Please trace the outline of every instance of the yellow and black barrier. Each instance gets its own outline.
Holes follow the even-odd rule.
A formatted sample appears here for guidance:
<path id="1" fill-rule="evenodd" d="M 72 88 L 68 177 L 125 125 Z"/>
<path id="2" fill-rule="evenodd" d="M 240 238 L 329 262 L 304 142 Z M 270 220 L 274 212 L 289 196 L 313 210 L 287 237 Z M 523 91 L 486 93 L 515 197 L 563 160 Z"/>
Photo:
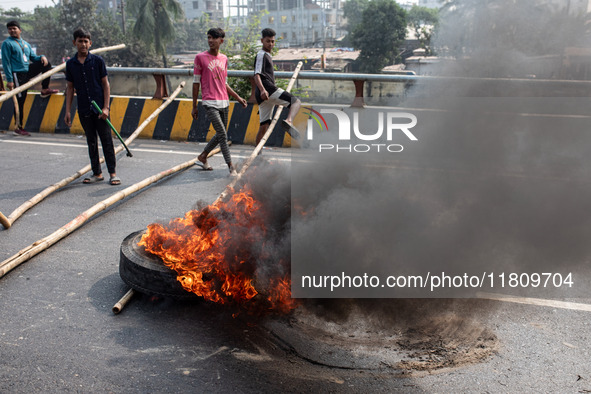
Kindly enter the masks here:
<path id="1" fill-rule="evenodd" d="M 138 138 L 200 142 L 208 141 L 215 133 L 199 102 L 200 115 L 196 121 L 191 117 L 192 99 L 176 99 L 166 108 L 142 131 Z M 72 127 L 67 127 L 64 121 L 65 107 L 65 95 L 56 93 L 47 98 L 41 98 L 39 94 L 30 92 L 25 101 L 23 122 L 25 130 L 32 132 L 66 134 L 83 134 L 76 107 L 76 99 L 72 105 Z M 116 96 L 111 98 L 110 118 L 113 125 L 124 138 L 132 134 L 139 125 L 162 104 L 163 100 L 147 98 Z M 259 126 L 258 105 L 250 104 L 245 108 L 235 102 L 230 102 L 228 132 L 228 139 L 237 144 L 247 144 L 254 145 Z M 13 113 L 14 109 L 12 99 L 1 103 L 0 112 L 0 130 L 12 130 L 15 126 Z M 267 141 L 267 146 L 287 147 L 291 146 L 291 138 L 278 126 Z M 296 124 L 305 124 L 306 116 L 300 112 L 296 118 Z M 284 109 L 283 117 L 287 115 L 287 109 Z"/>

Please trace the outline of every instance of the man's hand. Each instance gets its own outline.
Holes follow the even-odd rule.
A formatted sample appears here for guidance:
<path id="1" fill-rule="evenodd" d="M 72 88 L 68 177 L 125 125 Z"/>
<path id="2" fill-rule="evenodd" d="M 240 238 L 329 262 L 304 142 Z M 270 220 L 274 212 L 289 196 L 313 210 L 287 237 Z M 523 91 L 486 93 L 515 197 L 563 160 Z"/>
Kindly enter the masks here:
<path id="1" fill-rule="evenodd" d="M 104 119 L 103 120 L 108 118 L 110 112 L 109 108 L 104 108 L 103 107 L 102 112 L 99 116 L 100 119 Z"/>
<path id="2" fill-rule="evenodd" d="M 247 101 L 244 99 L 240 97 L 239 98 L 238 100 L 239 102 L 242 106 L 244 108 L 248 107 L 247 106 Z"/>
<path id="3" fill-rule="evenodd" d="M 67 111 L 64 117 L 64 121 L 67 126 L 70 127 L 71 127 L 71 116 L 69 111 Z"/>
<path id="4" fill-rule="evenodd" d="M 48 64 L 48 61 L 46 57 L 45 56 L 41 56 L 41 59 L 40 59 L 44 67 L 45 66 Z"/>
<path id="5" fill-rule="evenodd" d="M 6 85 L 8 90 L 12 90 L 14 87 L 14 82 L 7 82 Z"/>
<path id="6" fill-rule="evenodd" d="M 269 99 L 269 95 L 267 91 L 266 90 L 262 90 L 261 92 L 261 96 L 262 100 L 267 100 Z"/>
<path id="7" fill-rule="evenodd" d="M 196 120 L 198 116 L 198 107 L 194 107 L 192 110 L 191 114 L 193 118 L 194 119 Z"/>

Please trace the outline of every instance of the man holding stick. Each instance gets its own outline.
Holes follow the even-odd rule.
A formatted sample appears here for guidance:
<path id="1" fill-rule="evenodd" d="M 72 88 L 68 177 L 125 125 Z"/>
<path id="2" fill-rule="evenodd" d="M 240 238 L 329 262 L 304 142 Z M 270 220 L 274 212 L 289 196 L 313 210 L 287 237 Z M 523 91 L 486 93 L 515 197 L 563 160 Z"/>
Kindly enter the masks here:
<path id="1" fill-rule="evenodd" d="M 106 66 L 102 57 L 91 54 L 89 50 L 92 44 L 90 32 L 80 28 L 73 32 L 73 42 L 77 49 L 77 54 L 66 62 L 66 77 L 67 83 L 65 123 L 71 127 L 71 108 L 75 88 L 77 95 L 78 111 L 80 122 L 85 132 L 93 175 L 83 180 L 85 184 L 95 183 L 103 180 L 98 149 L 98 138 L 100 138 L 110 178 L 110 185 L 120 185 L 121 181 L 116 174 L 116 160 L 113 142 L 109 125 L 105 121 L 110 113 L 110 85 L 108 80 Z M 92 100 L 102 106 L 102 112 L 97 114 L 92 105 Z"/>
<path id="2" fill-rule="evenodd" d="M 2 44 L 1 51 L 2 61 L 7 83 L 7 89 L 10 90 L 24 84 L 37 75 L 51 70 L 51 65 L 48 60 L 44 55 L 37 56 L 30 45 L 20 37 L 22 32 L 18 22 L 13 20 L 7 23 L 7 27 L 9 36 Z M 17 110 L 15 107 L 15 123 L 18 124 L 14 134 L 26 136 L 31 135 L 23 129 L 24 105 L 27 94 L 27 89 L 17 95 L 18 109 L 18 119 L 17 116 Z M 49 89 L 50 78 L 47 78 L 42 81 L 41 97 L 44 98 L 50 95 L 59 92 L 54 89 Z"/>
<path id="3" fill-rule="evenodd" d="M 212 124 L 216 132 L 215 136 L 208 143 L 202 153 L 198 156 L 198 160 L 202 163 L 205 170 L 212 170 L 207 161 L 208 154 L 219 144 L 225 161 L 232 176 L 238 175 L 232 163 L 231 157 L 227 142 L 226 127 L 228 123 L 229 103 L 229 95 L 236 99 L 243 107 L 247 106 L 246 100 L 239 96 L 227 83 L 228 58 L 220 52 L 220 47 L 224 41 L 225 33 L 222 28 L 212 28 L 207 33 L 208 44 L 210 49 L 197 55 L 194 61 L 193 103 L 192 116 L 197 120 L 198 112 L 197 99 L 202 85 L 202 104 L 205 110 L 207 117 Z"/>

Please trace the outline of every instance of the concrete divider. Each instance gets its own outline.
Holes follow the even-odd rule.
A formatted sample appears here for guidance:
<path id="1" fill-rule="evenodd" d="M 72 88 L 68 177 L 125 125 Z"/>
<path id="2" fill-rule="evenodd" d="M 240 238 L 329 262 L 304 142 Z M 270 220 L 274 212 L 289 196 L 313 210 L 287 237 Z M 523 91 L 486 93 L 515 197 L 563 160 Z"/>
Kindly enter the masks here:
<path id="1" fill-rule="evenodd" d="M 161 114 L 145 128 L 138 138 L 200 142 L 208 141 L 215 133 L 199 102 L 200 115 L 197 120 L 191 118 L 192 99 L 176 99 Z M 72 127 L 68 128 L 64 122 L 65 106 L 65 95 L 57 94 L 42 99 L 38 93 L 29 92 L 25 104 L 24 128 L 30 132 L 70 134 L 83 134 L 76 107 L 76 100 L 74 100 L 72 111 L 73 116 Z M 163 100 L 143 97 L 112 96 L 111 101 L 111 122 L 124 138 L 128 136 L 156 109 L 162 104 Z M 254 144 L 259 125 L 258 105 L 249 104 L 245 109 L 235 102 L 230 102 L 228 133 L 228 139 L 237 144 Z M 13 100 L 7 100 L 0 105 L 0 130 L 13 130 L 15 126 L 13 114 Z M 267 142 L 267 146 L 286 147 L 291 146 L 291 138 L 278 126 Z M 307 117 L 301 113 L 295 119 L 296 125 L 305 126 Z M 283 117 L 287 115 L 287 109 L 284 109 Z"/>

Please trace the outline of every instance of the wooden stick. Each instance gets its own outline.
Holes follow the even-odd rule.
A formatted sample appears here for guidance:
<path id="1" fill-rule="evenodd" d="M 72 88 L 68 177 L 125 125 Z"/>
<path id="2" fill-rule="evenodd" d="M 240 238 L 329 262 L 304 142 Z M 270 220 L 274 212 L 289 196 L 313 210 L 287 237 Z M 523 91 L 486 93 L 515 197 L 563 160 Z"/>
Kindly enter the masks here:
<path id="1" fill-rule="evenodd" d="M 123 297 L 113 306 L 112 310 L 114 314 L 119 314 L 126 305 L 131 299 L 134 295 L 135 293 L 134 289 L 129 289 Z"/>
<path id="2" fill-rule="evenodd" d="M 23 128 L 23 125 L 20 124 L 20 110 L 18 102 L 16 95 L 13 95 L 13 101 L 15 116 L 15 125 L 17 129 L 19 128 Z"/>
<path id="3" fill-rule="evenodd" d="M 26 83 L 10 91 L 8 94 L 0 96 L 0 103 L 27 89 L 46 78 L 62 70 L 67 66 L 65 62 L 50 70 L 32 79 Z M 92 51 L 93 54 L 96 54 L 113 50 L 121 49 L 125 47 L 125 43 L 113 46 L 100 48 Z"/>
<path id="4" fill-rule="evenodd" d="M 12 95 L 14 108 L 15 114 L 15 126 L 18 128 L 23 126 L 20 123 L 20 111 L 17 98 L 16 95 Z M 0 91 L 0 94 L 6 94 L 10 92 L 11 91 Z"/>
<path id="5" fill-rule="evenodd" d="M 279 105 L 273 118 L 266 132 L 252 153 L 242 166 L 238 174 L 214 202 L 213 205 L 216 205 L 224 199 L 228 194 L 232 192 L 235 185 L 250 166 L 257 156 L 270 136 L 282 112 L 283 106 Z M 292 88 L 297 78 L 303 63 L 299 61 L 286 90 L 288 93 Z"/>
<path id="6" fill-rule="evenodd" d="M 50 186 L 39 193 L 20 206 L 11 213 L 8 218 L 0 212 L 0 222 L 4 227 L 6 229 L 10 228 L 13 223 L 29 209 L 43 200 L 47 196 L 60 188 L 69 184 L 91 170 L 91 165 L 89 164 L 74 174 Z M 128 138 L 125 142 L 127 144 L 131 143 L 151 121 L 155 119 L 158 114 L 168 106 L 181 91 L 185 84 L 183 80 L 170 97 L 147 118 Z M 115 154 L 117 154 L 125 148 L 120 145 L 115 150 Z M 104 157 L 100 157 L 100 163 L 104 163 Z"/>
<path id="7" fill-rule="evenodd" d="M 13 269 L 27 260 L 48 248 L 80 227 L 92 217 L 119 201 L 156 182 L 163 178 L 185 169 L 195 164 L 199 159 L 195 158 L 152 176 L 149 177 L 114 194 L 108 198 L 96 204 L 78 216 L 73 220 L 51 234 L 22 249 L 16 254 L 0 263 L 0 278 Z M 210 157 L 219 152 L 220 148 L 216 148 L 207 156 Z"/>

